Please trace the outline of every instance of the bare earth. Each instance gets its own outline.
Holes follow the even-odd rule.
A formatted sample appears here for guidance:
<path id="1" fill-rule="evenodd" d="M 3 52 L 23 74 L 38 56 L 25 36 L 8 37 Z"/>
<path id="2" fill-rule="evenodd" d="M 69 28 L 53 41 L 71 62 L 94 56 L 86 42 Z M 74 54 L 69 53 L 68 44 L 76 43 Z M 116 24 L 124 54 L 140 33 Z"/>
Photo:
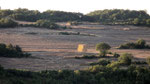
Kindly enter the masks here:
<path id="1" fill-rule="evenodd" d="M 12 68 L 30 70 L 34 71 L 47 70 L 71 69 L 75 70 L 77 69 L 81 69 L 85 68 L 87 63 L 90 62 L 96 61 L 98 59 L 88 59 L 90 60 L 84 59 L 79 59 L 67 58 L 69 57 L 80 56 L 84 53 L 80 53 L 76 51 L 78 44 L 82 43 L 87 45 L 88 49 L 89 50 L 85 53 L 92 53 L 94 54 L 98 52 L 95 51 L 95 45 L 100 42 L 105 42 L 109 44 L 113 47 L 111 50 L 113 52 L 123 53 L 125 52 L 132 53 L 136 58 L 140 58 L 140 60 L 145 60 L 143 59 L 149 56 L 150 56 L 150 50 L 119 50 L 114 48 L 120 45 L 120 44 L 132 41 L 133 42 L 140 38 L 146 40 L 147 44 L 150 44 L 150 28 L 145 27 L 125 26 L 118 26 L 98 25 L 85 25 L 73 26 L 72 25 L 73 29 L 59 30 L 53 30 L 38 28 L 29 28 L 31 27 L 25 28 L 14 28 L 0 29 L 0 43 L 7 43 L 7 44 L 11 43 L 14 45 L 19 45 L 24 49 L 22 50 L 27 51 L 31 53 L 33 57 L 27 58 L 8 58 L 0 57 L 0 64 L 5 68 Z M 86 34 L 91 34 L 96 36 L 71 35 L 59 35 L 59 32 L 78 32 Z"/>

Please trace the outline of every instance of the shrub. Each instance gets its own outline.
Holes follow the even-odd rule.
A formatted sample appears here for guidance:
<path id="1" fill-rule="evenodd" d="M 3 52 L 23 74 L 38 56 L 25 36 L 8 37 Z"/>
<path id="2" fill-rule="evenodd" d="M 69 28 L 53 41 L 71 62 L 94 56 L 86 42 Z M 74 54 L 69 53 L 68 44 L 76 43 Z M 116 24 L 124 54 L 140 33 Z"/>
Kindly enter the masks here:
<path id="1" fill-rule="evenodd" d="M 113 55 L 113 57 L 117 58 L 121 56 L 119 54 L 115 52 Z"/>
<path id="2" fill-rule="evenodd" d="M 11 19 L 3 18 L 1 19 L 0 20 L 0 28 L 12 27 L 16 27 L 18 24 L 12 20 Z"/>
<path id="3" fill-rule="evenodd" d="M 111 70 L 111 68 L 100 65 L 94 65 L 96 66 L 92 66 L 88 68 L 88 71 L 95 73 L 99 72 L 103 72 Z"/>
<path id="4" fill-rule="evenodd" d="M 37 20 L 35 26 L 38 27 L 43 27 L 45 28 L 56 29 L 60 27 L 56 24 L 48 20 Z"/>
<path id="5" fill-rule="evenodd" d="M 0 64 L 0 79 L 4 74 L 4 69 Z M 1 82 L 1 81 L 0 80 L 0 82 Z"/>
<path id="6" fill-rule="evenodd" d="M 68 32 L 59 32 L 59 35 L 70 35 L 70 33 Z"/>
<path id="7" fill-rule="evenodd" d="M 125 53 L 123 54 L 118 58 L 119 60 L 118 61 L 122 64 L 126 65 L 130 65 L 132 61 L 133 56 L 131 55 L 133 54 Z"/>
<path id="8" fill-rule="evenodd" d="M 150 56 L 146 58 L 146 61 L 149 66 L 150 66 Z"/>
<path id="9" fill-rule="evenodd" d="M 146 45 L 146 41 L 142 39 L 140 39 L 135 42 L 137 43 L 131 43 L 133 42 L 126 43 L 119 46 L 119 49 L 150 49 L 150 46 L 148 45 Z"/>
<path id="10" fill-rule="evenodd" d="M 98 62 L 94 62 L 89 64 L 92 65 L 101 65 L 105 66 L 111 63 L 110 60 L 103 59 L 99 59 Z"/>
<path id="11" fill-rule="evenodd" d="M 83 58 L 88 58 L 89 59 L 96 58 L 96 56 L 94 55 L 83 55 Z"/>
<path id="12" fill-rule="evenodd" d="M 3 68 L 0 64 L 0 71 L 4 70 L 3 69 Z"/>
<path id="13" fill-rule="evenodd" d="M 131 63 L 134 64 L 139 64 L 137 65 L 143 64 L 147 64 L 147 62 L 143 61 L 135 61 Z"/>
<path id="14" fill-rule="evenodd" d="M 118 67 L 122 64 L 120 62 L 116 61 L 112 61 L 112 63 L 108 64 L 107 67 L 116 68 L 120 68 Z"/>
<path id="15" fill-rule="evenodd" d="M 111 47 L 106 43 L 105 43 L 101 42 L 103 43 L 98 43 L 96 46 L 96 50 L 100 52 L 99 55 L 102 56 L 107 56 L 105 55 L 109 52 L 107 52 Z"/>
<path id="16" fill-rule="evenodd" d="M 110 60 L 100 59 L 98 60 L 98 64 L 102 65 L 106 65 L 110 63 Z"/>
<path id="17" fill-rule="evenodd" d="M 141 39 L 140 39 L 136 41 L 137 47 L 138 49 L 142 49 L 145 48 L 146 42 L 145 40 Z"/>
<path id="18" fill-rule="evenodd" d="M 2 43 L 0 43 L 0 56 L 3 57 L 27 57 L 31 55 L 28 53 L 23 52 L 20 46 L 16 45 L 17 46 L 13 46 L 12 44 L 7 45 Z"/>
<path id="19" fill-rule="evenodd" d="M 90 59 L 97 58 L 97 56 L 93 55 L 84 55 L 81 57 L 74 57 L 77 59 Z"/>
<path id="20" fill-rule="evenodd" d="M 136 49 L 136 44 L 134 43 L 125 43 L 127 44 L 123 44 L 119 46 L 119 49 Z"/>

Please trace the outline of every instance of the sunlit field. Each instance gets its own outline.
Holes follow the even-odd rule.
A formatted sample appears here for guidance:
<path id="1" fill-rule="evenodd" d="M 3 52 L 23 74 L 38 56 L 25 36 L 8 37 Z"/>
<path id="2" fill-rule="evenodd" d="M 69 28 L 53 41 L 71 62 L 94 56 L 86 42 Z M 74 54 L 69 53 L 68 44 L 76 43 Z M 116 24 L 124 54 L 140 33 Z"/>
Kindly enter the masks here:
<path id="1" fill-rule="evenodd" d="M 32 57 L 26 58 L 7 58 L 1 57 L 0 60 L 0 64 L 4 66 L 4 68 L 19 69 L 32 70 L 30 71 L 51 70 L 68 69 L 75 70 L 82 69 L 88 67 L 87 63 L 97 61 L 97 59 L 75 59 L 72 57 L 79 56 L 80 56 L 84 54 L 95 54 L 99 53 L 95 50 L 96 43 L 103 42 L 107 43 L 112 46 L 111 50 L 109 51 L 120 53 L 128 52 L 133 54 L 135 56 L 135 60 L 145 60 L 144 58 L 148 57 L 150 53 L 150 50 L 127 49 L 128 50 L 122 49 L 116 49 L 119 45 L 128 42 L 133 42 L 140 38 L 146 40 L 147 44 L 150 44 L 150 31 L 147 27 L 143 27 L 129 26 L 128 25 L 124 26 L 111 26 L 107 25 L 91 24 L 87 23 L 80 25 L 76 26 L 72 26 L 71 25 L 72 29 L 58 30 L 53 30 L 37 28 L 27 27 L 20 27 L 14 28 L 0 29 L 0 35 L 1 43 L 5 43 L 7 44 L 11 43 L 15 45 L 20 45 L 24 51 L 27 51 L 32 54 Z M 78 43 L 79 44 L 86 44 L 87 50 L 86 52 L 77 52 Z M 79 35 L 67 35 L 61 34 L 61 32 L 65 32 L 80 33 Z M 60 25 L 65 25 L 65 23 L 57 23 Z M 114 60 L 116 59 L 112 59 L 110 60 Z"/>

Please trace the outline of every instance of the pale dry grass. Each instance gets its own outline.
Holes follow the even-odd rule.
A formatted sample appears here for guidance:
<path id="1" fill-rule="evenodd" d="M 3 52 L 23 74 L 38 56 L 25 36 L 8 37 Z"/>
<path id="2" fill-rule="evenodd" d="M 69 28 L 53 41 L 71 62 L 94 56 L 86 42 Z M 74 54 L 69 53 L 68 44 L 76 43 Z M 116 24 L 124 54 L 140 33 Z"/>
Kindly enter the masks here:
<path id="1" fill-rule="evenodd" d="M 0 43 L 7 43 L 7 44 L 11 43 L 15 45 L 19 45 L 24 49 L 22 50 L 27 51 L 31 53 L 33 57 L 29 58 L 8 58 L 0 57 L 0 64 L 6 68 L 11 68 L 24 69 L 36 71 L 48 69 L 48 70 L 71 69 L 75 70 L 78 69 L 82 69 L 86 67 L 85 65 L 89 62 L 93 62 L 98 60 L 96 59 L 89 60 L 87 59 L 83 59 L 77 60 L 79 59 L 73 59 L 72 57 L 84 55 L 86 53 L 79 53 L 77 52 L 77 48 L 78 44 L 86 44 L 88 49 L 87 53 L 96 54 L 97 52 L 95 50 L 95 45 L 100 42 L 105 42 L 109 44 L 113 47 L 116 47 L 123 43 L 129 42 L 130 41 L 134 41 L 140 38 L 145 39 L 149 45 L 150 43 L 150 29 L 149 29 L 145 27 L 144 28 L 131 26 L 111 26 L 99 25 L 95 25 L 89 24 L 91 25 L 84 25 L 74 26 L 77 28 L 62 30 L 52 30 L 27 27 L 29 28 L 16 28 L 0 29 Z M 150 54 L 149 50 L 121 50 L 113 49 L 110 51 L 120 53 L 128 52 L 131 53 L 136 57 L 145 59 Z M 90 36 L 70 35 L 60 35 L 57 33 L 62 32 L 67 32 L 67 31 L 84 33 L 88 34 L 92 34 L 97 35 L 94 37 Z M 123 30 L 123 28 L 130 28 L 130 30 L 126 31 Z M 70 59 L 64 58 L 67 57 L 71 57 L 71 58 Z M 32 33 L 36 33 L 37 34 L 32 34 Z"/>

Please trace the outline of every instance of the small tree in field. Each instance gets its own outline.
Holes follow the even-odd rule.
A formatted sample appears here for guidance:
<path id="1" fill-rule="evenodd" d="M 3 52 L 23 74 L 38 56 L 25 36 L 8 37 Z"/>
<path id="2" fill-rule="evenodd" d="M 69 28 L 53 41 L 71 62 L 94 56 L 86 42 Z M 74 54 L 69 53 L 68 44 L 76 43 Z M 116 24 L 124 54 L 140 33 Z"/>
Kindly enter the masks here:
<path id="1" fill-rule="evenodd" d="M 96 50 L 100 52 L 99 55 L 100 56 L 107 56 L 105 55 L 109 52 L 107 52 L 111 47 L 106 43 L 105 43 L 101 42 L 103 43 L 98 43 L 96 46 Z"/>

